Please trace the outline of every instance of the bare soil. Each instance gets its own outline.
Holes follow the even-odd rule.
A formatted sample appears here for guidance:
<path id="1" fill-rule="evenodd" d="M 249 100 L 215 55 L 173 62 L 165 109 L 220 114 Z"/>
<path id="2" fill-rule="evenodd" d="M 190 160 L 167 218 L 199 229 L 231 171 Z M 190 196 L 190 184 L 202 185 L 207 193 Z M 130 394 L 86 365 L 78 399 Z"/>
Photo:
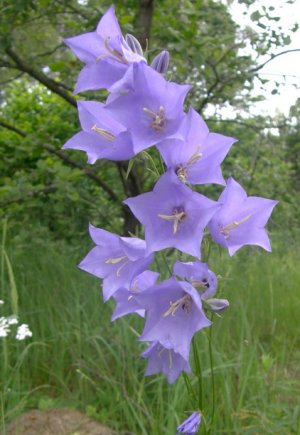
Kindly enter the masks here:
<path id="1" fill-rule="evenodd" d="M 91 419 L 79 411 L 61 408 L 62 409 L 51 409 L 43 411 L 35 410 L 28 412 L 20 416 L 8 425 L 4 433 L 7 435 L 114 435 L 113 431 L 99 423 Z"/>

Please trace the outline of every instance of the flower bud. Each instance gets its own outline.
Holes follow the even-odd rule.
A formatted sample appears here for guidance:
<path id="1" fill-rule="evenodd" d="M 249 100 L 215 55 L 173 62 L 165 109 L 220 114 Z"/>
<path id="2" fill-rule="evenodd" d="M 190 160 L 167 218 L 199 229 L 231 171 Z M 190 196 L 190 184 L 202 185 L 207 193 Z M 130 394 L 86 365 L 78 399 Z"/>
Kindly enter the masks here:
<path id="1" fill-rule="evenodd" d="M 207 305 L 208 310 L 218 313 L 222 312 L 228 308 L 229 307 L 229 303 L 228 300 L 224 299 L 220 299 L 213 298 L 205 300 L 205 302 Z"/>
<path id="2" fill-rule="evenodd" d="M 125 39 L 126 42 L 131 51 L 143 57 L 143 51 L 141 46 L 139 42 L 134 36 L 130 34 L 126 34 Z"/>
<path id="3" fill-rule="evenodd" d="M 169 52 L 165 50 L 164 50 L 156 56 L 153 60 L 151 64 L 151 67 L 158 72 L 163 74 L 164 73 L 167 71 L 169 65 L 169 61 L 170 55 L 169 57 Z"/>

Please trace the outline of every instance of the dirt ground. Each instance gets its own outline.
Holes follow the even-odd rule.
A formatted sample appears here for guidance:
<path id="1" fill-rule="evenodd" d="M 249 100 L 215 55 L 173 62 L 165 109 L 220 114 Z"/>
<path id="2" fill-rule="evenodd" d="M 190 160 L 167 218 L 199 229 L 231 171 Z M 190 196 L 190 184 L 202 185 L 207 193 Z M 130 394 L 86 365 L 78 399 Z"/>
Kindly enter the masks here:
<path id="1" fill-rule="evenodd" d="M 26 413 L 20 416 L 8 425 L 3 433 L 6 435 L 112 435 L 116 434 L 112 430 L 89 418 L 79 411 L 61 408 L 63 409 L 50 409 L 45 411 L 35 410 Z"/>

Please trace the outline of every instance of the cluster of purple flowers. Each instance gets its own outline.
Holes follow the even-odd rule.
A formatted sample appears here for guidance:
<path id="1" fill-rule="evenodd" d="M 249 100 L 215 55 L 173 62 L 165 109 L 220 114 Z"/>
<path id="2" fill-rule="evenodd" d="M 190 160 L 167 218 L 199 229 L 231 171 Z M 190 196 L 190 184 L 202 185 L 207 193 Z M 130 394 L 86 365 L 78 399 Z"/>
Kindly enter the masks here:
<path id="1" fill-rule="evenodd" d="M 95 31 L 67 39 L 66 43 L 85 65 L 79 75 L 76 92 L 104 88 L 110 92 L 105 104 L 93 101 L 78 101 L 78 110 L 82 130 L 70 139 L 63 147 L 85 151 L 90 164 L 102 158 L 118 161 L 130 159 L 140 152 L 155 145 L 165 163 L 165 172 L 156 183 L 152 191 L 124 200 L 126 204 L 145 229 L 145 241 L 135 237 L 121 237 L 108 231 L 90 226 L 90 234 L 96 245 L 80 264 L 80 268 L 102 279 L 104 302 L 112 297 L 116 303 L 113 320 L 133 312 L 145 317 L 145 327 L 140 337 L 141 341 L 150 342 L 150 346 L 141 355 L 148 360 L 146 375 L 163 372 L 172 384 L 182 371 L 190 372 L 189 357 L 191 340 L 195 333 L 211 324 L 206 314 L 207 310 L 221 313 L 229 305 L 227 300 L 215 298 L 217 279 L 206 263 L 201 262 L 201 243 L 207 226 L 214 241 L 228 249 L 230 256 L 244 245 L 258 245 L 270 252 L 271 247 L 264 227 L 277 201 L 256 197 L 248 197 L 244 189 L 231 177 L 225 183 L 220 166 L 235 139 L 210 131 L 201 116 L 192 108 L 185 114 L 183 104 L 190 87 L 165 80 L 164 73 L 168 70 L 169 52 L 163 51 L 148 65 L 139 42 L 130 34 L 123 38 L 112 6 L 101 19 Z M 196 258 L 188 263 L 178 261 L 174 264 L 172 276 L 166 280 L 159 281 L 159 274 L 147 269 L 153 261 L 155 253 L 166 248 L 173 248 Z M 191 186 L 210 183 L 225 185 L 224 189 L 218 201 L 214 201 L 193 190 Z"/>

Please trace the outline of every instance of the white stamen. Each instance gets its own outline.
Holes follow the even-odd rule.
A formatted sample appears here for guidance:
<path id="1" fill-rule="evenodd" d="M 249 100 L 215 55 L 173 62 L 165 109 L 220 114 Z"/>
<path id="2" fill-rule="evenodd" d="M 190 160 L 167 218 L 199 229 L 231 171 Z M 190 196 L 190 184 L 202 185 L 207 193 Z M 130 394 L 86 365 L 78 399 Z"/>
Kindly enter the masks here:
<path id="1" fill-rule="evenodd" d="M 173 364 L 172 357 L 172 352 L 169 348 L 168 352 L 169 362 L 169 369 L 171 369 Z"/>
<path id="2" fill-rule="evenodd" d="M 199 151 L 201 145 L 198 145 L 196 150 L 194 154 L 188 159 L 186 163 L 178 167 L 177 171 L 176 172 L 178 177 L 181 181 L 185 183 L 187 180 L 187 171 L 188 167 L 194 164 L 202 157 L 202 153 L 200 152 Z"/>
<path id="3" fill-rule="evenodd" d="M 190 295 L 186 294 L 186 295 L 179 299 L 173 303 L 170 300 L 170 307 L 163 315 L 163 317 L 166 317 L 171 314 L 174 318 L 176 312 L 180 306 L 184 310 L 185 314 L 188 314 L 190 310 L 192 303 L 192 299 Z"/>

